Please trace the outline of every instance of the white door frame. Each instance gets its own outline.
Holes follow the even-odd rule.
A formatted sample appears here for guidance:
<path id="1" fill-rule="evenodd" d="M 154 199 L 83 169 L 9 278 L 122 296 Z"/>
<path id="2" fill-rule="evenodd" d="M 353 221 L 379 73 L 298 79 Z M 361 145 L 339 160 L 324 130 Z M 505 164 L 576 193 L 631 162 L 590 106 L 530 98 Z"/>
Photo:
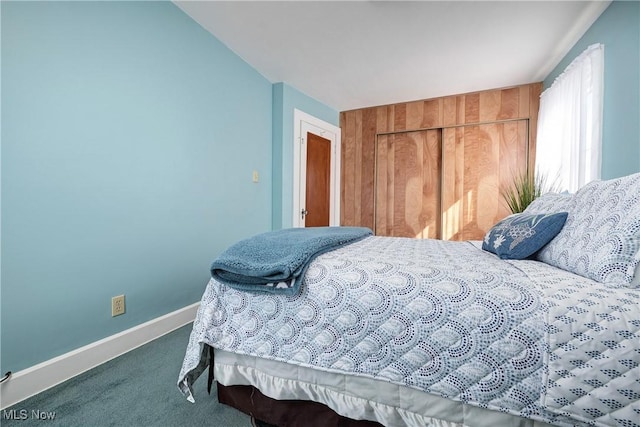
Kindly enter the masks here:
<path id="1" fill-rule="evenodd" d="M 306 139 L 307 131 L 331 141 L 331 162 L 330 185 L 330 213 L 329 226 L 340 226 L 340 161 L 341 129 L 333 125 L 294 108 L 294 134 L 293 165 L 293 227 L 304 227 L 305 223 L 302 217 L 301 212 L 306 200 Z"/>

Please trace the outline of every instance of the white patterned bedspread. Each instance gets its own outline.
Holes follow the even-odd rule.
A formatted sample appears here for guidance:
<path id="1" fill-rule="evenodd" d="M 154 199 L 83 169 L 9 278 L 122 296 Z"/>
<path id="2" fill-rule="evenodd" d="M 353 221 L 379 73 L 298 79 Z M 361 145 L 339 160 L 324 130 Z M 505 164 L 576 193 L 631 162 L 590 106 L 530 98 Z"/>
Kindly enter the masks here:
<path id="1" fill-rule="evenodd" d="M 372 237 L 319 256 L 309 267 L 298 295 L 254 294 L 238 291 L 211 280 L 203 296 L 179 378 L 179 388 L 191 399 L 191 385 L 209 363 L 203 344 L 228 351 L 316 368 L 324 371 L 345 372 L 392 382 L 485 408 L 493 409 L 558 425 L 619 425 L 627 427 L 640 425 L 640 290 L 615 289 L 535 261 L 504 261 L 465 242 L 379 237 Z"/>

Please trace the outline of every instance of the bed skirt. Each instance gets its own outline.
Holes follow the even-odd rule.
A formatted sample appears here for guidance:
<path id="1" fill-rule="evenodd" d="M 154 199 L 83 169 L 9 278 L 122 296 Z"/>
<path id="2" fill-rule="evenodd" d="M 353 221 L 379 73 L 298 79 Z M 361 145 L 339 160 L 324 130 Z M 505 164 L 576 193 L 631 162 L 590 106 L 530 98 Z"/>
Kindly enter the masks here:
<path id="1" fill-rule="evenodd" d="M 224 386 L 218 382 L 217 389 L 219 402 L 237 409 L 244 413 L 264 422 L 280 427 L 294 427 L 298 426 L 317 427 L 335 426 L 340 427 L 384 427 L 380 424 L 372 421 L 362 420 L 354 420 L 344 417 L 322 404 L 310 401 L 292 400 L 277 400 L 266 396 L 253 386 L 240 385 Z"/>
<path id="2" fill-rule="evenodd" d="M 262 421 L 281 427 L 291 427 L 321 425 L 341 426 L 434 427 L 550 427 L 546 423 L 473 406 L 419 391 L 369 378 L 319 371 L 314 369 L 215 349 L 213 376 L 217 382 L 220 401 Z"/>

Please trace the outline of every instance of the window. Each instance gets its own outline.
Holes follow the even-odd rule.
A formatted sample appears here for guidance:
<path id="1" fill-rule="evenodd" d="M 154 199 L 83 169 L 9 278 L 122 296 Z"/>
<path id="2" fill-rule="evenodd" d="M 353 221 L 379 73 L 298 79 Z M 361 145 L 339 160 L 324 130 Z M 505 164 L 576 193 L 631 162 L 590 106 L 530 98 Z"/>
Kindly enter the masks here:
<path id="1" fill-rule="evenodd" d="M 538 120 L 536 155 L 537 172 L 543 174 L 549 182 L 553 182 L 562 190 L 573 192 L 585 184 L 600 177 L 601 161 L 604 49 L 603 44 L 596 44 L 589 47 L 575 59 L 555 80 L 551 87 L 542 93 Z"/>

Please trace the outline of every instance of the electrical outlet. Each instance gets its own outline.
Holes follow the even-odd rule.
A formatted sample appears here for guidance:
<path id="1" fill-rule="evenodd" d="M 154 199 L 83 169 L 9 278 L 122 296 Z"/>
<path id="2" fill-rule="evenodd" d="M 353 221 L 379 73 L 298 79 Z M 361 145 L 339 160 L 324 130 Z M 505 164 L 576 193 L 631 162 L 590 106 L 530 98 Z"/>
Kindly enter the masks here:
<path id="1" fill-rule="evenodd" d="M 253 183 L 258 183 L 259 181 L 259 174 L 257 170 L 254 170 L 252 175 L 252 179 Z"/>
<path id="2" fill-rule="evenodd" d="M 116 296 L 112 298 L 112 317 L 114 317 L 125 313 L 125 295 L 119 295 L 121 296 Z"/>

